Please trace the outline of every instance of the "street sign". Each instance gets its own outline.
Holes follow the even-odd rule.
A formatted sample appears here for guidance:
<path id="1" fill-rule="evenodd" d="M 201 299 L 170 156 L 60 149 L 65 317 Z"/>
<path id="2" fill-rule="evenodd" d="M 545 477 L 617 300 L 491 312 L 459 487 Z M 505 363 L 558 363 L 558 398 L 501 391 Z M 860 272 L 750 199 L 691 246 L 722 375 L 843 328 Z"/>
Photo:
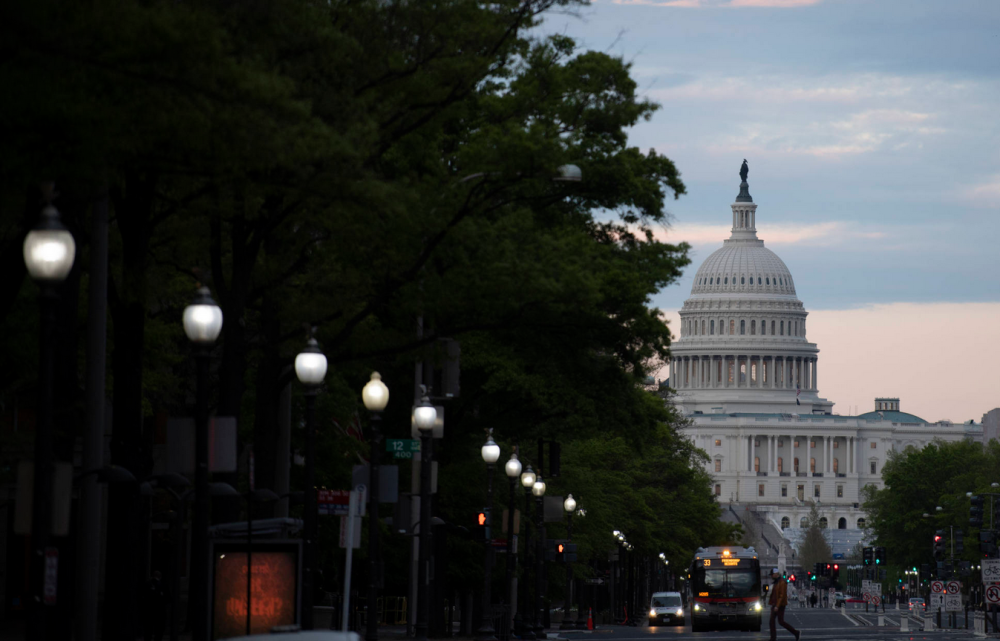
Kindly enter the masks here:
<path id="1" fill-rule="evenodd" d="M 593 578 L 592 579 L 588 579 L 584 582 L 589 585 L 604 585 L 604 578 Z M 1000 599 L 1000 589 L 998 589 L 998 599 Z"/>
<path id="2" fill-rule="evenodd" d="M 932 611 L 937 609 L 943 607 L 945 595 L 942 593 L 933 593 L 933 591 L 930 595 L 930 608 Z"/>
<path id="3" fill-rule="evenodd" d="M 934 594 L 939 594 L 944 593 L 945 589 L 944 582 L 942 581 L 931 581 L 931 592 Z"/>
<path id="4" fill-rule="evenodd" d="M 982 579 L 984 583 L 989 583 L 1000 582 L 1000 559 L 981 559 L 981 569 Z"/>
<path id="5" fill-rule="evenodd" d="M 877 608 L 881 603 L 881 600 L 879 596 L 875 595 L 874 594 L 871 598 L 871 604 Z"/>
<path id="6" fill-rule="evenodd" d="M 957 581 L 949 581 L 946 586 L 946 590 L 949 595 L 955 595 L 960 594 L 961 590 L 961 582 Z"/>
<path id="7" fill-rule="evenodd" d="M 963 609 L 962 599 L 960 594 L 948 594 L 944 596 L 944 608 L 946 612 L 961 612 Z"/>
<path id="8" fill-rule="evenodd" d="M 317 490 L 317 507 L 319 515 L 338 515 L 343 516 L 348 514 L 348 510 L 350 495 L 350 491 L 346 490 Z"/>
<path id="9" fill-rule="evenodd" d="M 986 602 L 993 604 L 1000 604 L 1000 586 L 992 585 L 986 588 L 985 592 Z"/>
<path id="10" fill-rule="evenodd" d="M 395 459 L 412 459 L 414 452 L 420 452 L 420 443 L 419 439 L 386 439 L 386 452 L 392 452 Z"/>

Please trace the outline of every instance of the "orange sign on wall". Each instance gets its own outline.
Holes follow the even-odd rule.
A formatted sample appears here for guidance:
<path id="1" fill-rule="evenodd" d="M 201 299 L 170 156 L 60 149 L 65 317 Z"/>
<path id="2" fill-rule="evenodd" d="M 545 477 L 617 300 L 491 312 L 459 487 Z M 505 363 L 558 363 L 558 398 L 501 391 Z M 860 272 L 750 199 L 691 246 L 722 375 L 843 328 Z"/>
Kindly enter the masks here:
<path id="1" fill-rule="evenodd" d="M 295 624 L 297 620 L 298 546 L 286 544 L 277 549 L 262 542 L 259 547 L 256 543 L 252 551 L 251 594 L 251 634 L 267 634 L 274 626 Z M 214 585 L 212 639 L 223 639 L 245 635 L 247 622 L 247 557 L 244 546 L 227 543 L 214 547 Z"/>

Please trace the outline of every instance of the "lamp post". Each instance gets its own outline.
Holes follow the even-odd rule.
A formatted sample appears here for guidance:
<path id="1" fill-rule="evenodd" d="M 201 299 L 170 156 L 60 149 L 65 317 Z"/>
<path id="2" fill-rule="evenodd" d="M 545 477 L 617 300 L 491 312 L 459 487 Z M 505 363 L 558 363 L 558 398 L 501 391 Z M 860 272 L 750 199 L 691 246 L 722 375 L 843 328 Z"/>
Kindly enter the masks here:
<path id="1" fill-rule="evenodd" d="M 223 321 L 222 311 L 215 303 L 206 287 L 199 287 L 192 303 L 185 308 L 183 315 L 183 327 L 188 338 L 194 346 L 196 365 L 195 452 L 195 501 L 192 528 L 192 551 L 190 559 L 190 598 L 193 603 L 191 628 L 193 641 L 206 641 L 208 634 L 208 562 L 209 493 L 208 470 L 208 393 L 209 357 L 210 349 L 221 332 Z"/>
<path id="2" fill-rule="evenodd" d="M 531 567 L 530 563 L 531 557 L 530 508 L 531 492 L 536 480 L 536 475 L 529 464 L 525 471 L 521 473 L 520 478 L 522 486 L 525 490 L 525 561 L 524 584 L 521 601 L 523 607 L 518 608 L 515 618 L 515 629 L 521 630 L 521 639 L 535 639 L 531 618 L 524 615 L 529 610 L 528 577 Z"/>
<path id="3" fill-rule="evenodd" d="M 522 465 L 518 459 L 515 446 L 515 450 L 505 465 L 505 472 L 508 478 L 509 490 L 506 549 L 505 588 L 506 593 L 503 600 L 505 603 L 510 602 L 511 612 L 514 612 L 513 581 L 516 558 L 514 553 L 513 542 L 516 534 L 514 525 L 515 509 L 515 489 L 522 470 Z M 510 616 L 507 621 L 510 623 Z"/>
<path id="4" fill-rule="evenodd" d="M 570 614 L 573 591 L 573 576 L 572 561 L 566 560 L 567 581 L 566 596 L 565 595 L 564 606 L 563 619 L 560 625 L 560 630 L 576 629 L 576 623 L 570 618 Z M 563 506 L 567 516 L 567 541 L 572 542 L 572 516 L 577 507 L 577 503 L 571 493 L 567 497 L 564 501 Z"/>
<path id="5" fill-rule="evenodd" d="M 58 302 L 58 284 L 64 280 L 72 268 L 75 255 L 75 243 L 71 233 L 61 224 L 58 212 L 50 202 L 55 193 L 51 185 L 45 185 L 46 204 L 35 227 L 26 235 L 23 245 L 23 254 L 27 271 L 40 288 L 39 297 L 40 315 L 38 399 L 37 406 L 38 419 L 36 428 L 34 453 L 32 517 L 31 598 L 28 637 L 32 639 L 45 639 L 46 620 L 50 617 L 46 596 L 46 569 L 52 510 L 53 383 L 54 341 L 56 306 Z M 55 580 L 52 576 L 49 588 L 55 589 Z"/>
<path id="6" fill-rule="evenodd" d="M 542 593 L 543 587 L 542 574 L 544 562 L 544 514 L 543 499 L 546 489 L 546 485 L 541 476 L 537 475 L 531 491 L 536 500 L 536 524 L 538 535 L 536 545 L 535 590 L 534 599 L 533 626 L 536 639 L 543 639 L 547 638 L 544 628 L 544 620 L 540 615 L 542 604 Z"/>
<path id="7" fill-rule="evenodd" d="M 426 386 L 422 386 L 422 398 L 414 409 L 414 421 L 419 431 L 421 439 L 420 504 L 418 564 L 418 607 L 415 628 L 415 638 L 419 641 L 427 640 L 429 612 L 429 582 L 430 530 L 430 495 L 433 430 L 437 420 L 437 413 L 435 408 L 430 402 L 427 395 Z"/>
<path id="8" fill-rule="evenodd" d="M 500 448 L 494 441 L 492 437 L 492 429 L 490 429 L 487 442 L 481 447 L 481 455 L 487 466 L 487 481 L 486 528 L 487 534 L 485 542 L 484 575 L 484 580 L 481 623 L 476 635 L 476 641 L 495 641 L 496 633 L 492 623 L 491 606 L 492 608 L 491 589 L 493 552 L 492 537 L 493 479 L 495 464 L 500 456 Z"/>
<path id="9" fill-rule="evenodd" d="M 304 554 L 302 592 L 302 628 L 308 630 L 313 629 L 313 605 L 315 593 L 316 559 L 315 544 L 317 533 L 317 500 L 315 484 L 315 402 L 319 387 L 323 382 L 327 369 L 327 360 L 314 337 L 310 337 L 305 348 L 296 356 L 295 363 L 296 376 L 305 387 L 306 410 L 305 415 L 306 440 L 305 447 L 305 486 L 303 520 Z"/>
<path id="10" fill-rule="evenodd" d="M 378 641 L 377 601 L 380 576 L 379 568 L 381 561 L 379 553 L 379 497 L 380 457 L 382 436 L 380 426 L 382 412 L 388 404 L 389 391 L 378 372 L 372 372 L 369 382 L 362 389 L 362 399 L 371 416 L 369 500 L 369 536 L 368 540 L 369 572 L 369 580 L 367 601 L 366 632 L 365 637 L 366 641 Z"/>

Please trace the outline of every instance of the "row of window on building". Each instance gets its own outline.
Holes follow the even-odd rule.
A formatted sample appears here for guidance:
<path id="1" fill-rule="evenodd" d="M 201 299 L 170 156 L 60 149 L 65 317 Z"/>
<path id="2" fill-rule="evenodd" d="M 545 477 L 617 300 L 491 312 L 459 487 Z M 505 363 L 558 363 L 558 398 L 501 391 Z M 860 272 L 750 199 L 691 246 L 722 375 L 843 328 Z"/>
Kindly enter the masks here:
<path id="1" fill-rule="evenodd" d="M 809 458 L 809 471 L 812 475 L 816 473 L 816 458 Z M 753 460 L 753 472 L 760 472 L 760 456 L 755 456 Z M 840 474 L 840 459 L 835 458 L 833 461 L 833 474 Z M 878 469 L 878 461 L 869 461 L 869 467 L 872 474 L 876 474 Z M 799 458 L 795 457 L 792 461 L 792 472 L 799 472 Z M 718 458 L 715 461 L 715 472 L 722 472 L 722 459 Z M 778 456 L 778 472 L 784 472 L 784 459 Z"/>
<path id="2" fill-rule="evenodd" d="M 758 275 L 749 277 L 749 283 L 747 275 L 739 276 L 739 285 L 762 286 L 770 287 L 772 285 L 780 287 L 786 287 L 785 277 L 775 277 Z M 737 276 L 734 274 L 731 278 L 728 276 L 716 275 L 709 277 L 699 277 L 698 286 L 729 285 L 731 280 L 734 287 L 737 283 Z"/>
<path id="3" fill-rule="evenodd" d="M 749 335 L 756 335 L 759 329 L 761 335 L 768 335 L 768 320 L 761 320 L 759 327 L 755 320 L 750 320 L 748 325 L 748 320 L 739 320 L 738 331 L 736 319 L 729 319 L 728 333 L 725 319 L 718 319 L 718 335 L 746 335 L 749 326 Z M 800 322 L 796 320 L 770 320 L 770 335 L 786 336 L 786 321 L 787 323 L 787 336 L 805 336 L 805 320 L 801 322 L 801 335 L 800 330 Z M 683 334 L 700 335 L 716 335 L 716 320 L 703 320 L 686 320 L 682 328 Z"/>
<path id="4" fill-rule="evenodd" d="M 796 484 L 796 498 L 800 501 L 805 501 L 805 496 L 806 488 L 805 484 Z M 822 499 L 822 484 L 818 483 L 813 485 L 813 498 Z M 758 483 L 758 497 L 762 498 L 766 497 L 766 483 Z M 844 484 L 837 484 L 835 490 L 836 498 L 844 498 Z M 787 498 L 789 488 L 787 483 L 782 483 L 780 489 L 781 497 Z M 721 496 L 721 484 L 716 483 L 715 486 L 715 495 Z"/>
<path id="5" fill-rule="evenodd" d="M 847 529 L 848 521 L 845 517 L 838 518 L 838 529 Z M 790 520 L 787 516 L 781 518 L 781 529 L 784 530 L 790 527 Z M 825 517 L 820 517 L 819 522 L 820 529 L 828 529 L 829 520 Z M 856 520 L 856 525 L 857 529 L 864 529 L 866 521 L 863 517 Z M 799 523 L 799 527 L 804 529 L 808 527 L 808 521 L 807 517 L 801 517 Z"/>
<path id="6" fill-rule="evenodd" d="M 832 473 L 839 473 L 839 458 L 832 458 Z M 783 457 L 777 457 L 777 470 L 779 473 L 784 472 Z M 714 462 L 715 464 L 715 472 L 722 472 L 722 458 L 716 458 Z M 816 458 L 811 456 L 809 473 L 816 473 Z M 796 473 L 800 472 L 799 457 L 793 458 L 793 471 Z M 877 461 L 870 461 L 870 474 L 877 474 Z M 760 472 L 760 457 L 755 457 L 754 462 L 754 472 Z"/>
<path id="7" fill-rule="evenodd" d="M 777 448 L 783 448 L 785 442 L 779 438 L 777 442 Z M 873 440 L 869 441 L 871 449 L 877 449 L 877 442 Z M 715 446 L 718 447 L 722 446 L 722 439 L 714 439 Z M 833 449 L 839 449 L 840 441 L 833 440 Z M 818 442 L 810 440 L 809 443 L 810 448 L 816 448 Z M 793 447 L 797 448 L 800 447 L 800 441 L 796 439 Z M 754 445 L 757 447 L 761 447 L 761 440 L 755 440 Z"/>

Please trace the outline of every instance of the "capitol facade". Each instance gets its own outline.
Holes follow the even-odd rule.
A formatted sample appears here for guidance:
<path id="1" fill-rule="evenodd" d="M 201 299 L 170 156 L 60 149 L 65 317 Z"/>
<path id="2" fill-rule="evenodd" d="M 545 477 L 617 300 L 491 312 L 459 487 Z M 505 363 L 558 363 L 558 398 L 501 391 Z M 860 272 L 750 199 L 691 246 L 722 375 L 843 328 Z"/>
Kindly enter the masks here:
<path id="1" fill-rule="evenodd" d="M 752 527 L 764 538 L 765 559 L 780 555 L 782 564 L 795 565 L 792 552 L 813 504 L 818 507 L 822 524 L 831 529 L 830 541 L 835 555 L 845 554 L 864 537 L 865 521 L 861 493 L 866 485 L 882 486 L 881 472 L 890 452 L 912 446 L 921 448 L 933 440 L 983 439 L 982 424 L 929 423 L 901 410 L 899 398 L 874 398 L 872 410 L 854 417 L 833 414 L 833 402 L 821 397 L 818 384 L 819 347 L 807 339 L 807 312 L 796 292 L 794 280 L 786 264 L 757 237 L 757 207 L 749 192 L 745 160 L 739 194 L 732 206 L 732 235 L 698 268 L 690 295 L 680 311 L 680 336 L 672 345 L 669 385 L 677 393 L 670 398 L 689 421 L 683 432 L 708 454 L 714 492 L 729 515 Z"/>

